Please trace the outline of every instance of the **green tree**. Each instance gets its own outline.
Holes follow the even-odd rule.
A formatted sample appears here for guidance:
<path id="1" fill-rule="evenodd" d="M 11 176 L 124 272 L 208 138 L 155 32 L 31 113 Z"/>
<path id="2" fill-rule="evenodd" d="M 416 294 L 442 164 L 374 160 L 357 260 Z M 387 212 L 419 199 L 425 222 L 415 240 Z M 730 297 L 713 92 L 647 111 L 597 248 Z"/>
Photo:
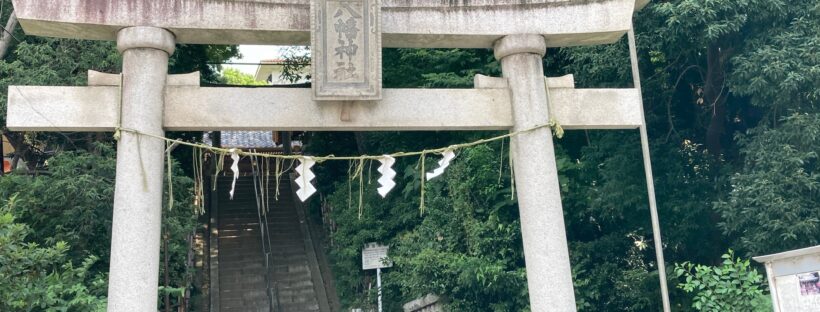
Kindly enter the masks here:
<path id="1" fill-rule="evenodd" d="M 53 150 L 74 150 L 78 149 L 93 150 L 96 142 L 111 141 L 111 135 L 101 133 L 79 132 L 11 132 L 6 130 L 7 94 L 9 85 L 80 86 L 87 85 L 87 69 L 110 73 L 119 73 L 121 69 L 121 57 L 114 42 L 51 38 L 27 36 L 21 27 L 17 27 L 6 57 L 0 61 L 0 131 L 5 134 L 17 152 L 15 156 L 27 162 L 31 169 L 45 161 Z M 203 83 L 223 83 L 218 72 L 222 67 L 210 64 L 223 62 L 239 54 L 237 46 L 178 44 L 175 52 L 169 60 L 169 72 L 173 74 L 199 71 Z M 4 24 L 13 7 L 5 0 L 0 0 L 0 20 Z M 175 137 L 185 134 L 169 134 Z"/>
<path id="2" fill-rule="evenodd" d="M 410 232 L 401 234 L 394 240 L 396 269 L 387 272 L 388 282 L 399 286 L 406 299 L 431 293 L 442 295 L 450 300 L 449 306 L 452 311 L 519 311 L 527 308 L 529 304 L 526 293 L 526 281 L 520 235 L 520 223 L 507 176 L 501 170 L 504 159 L 500 159 L 498 151 L 488 146 L 481 146 L 460 152 L 458 163 L 453 164 L 439 181 L 433 180 L 427 189 L 425 214 L 421 223 Z"/>
<path id="3" fill-rule="evenodd" d="M 500 160 L 498 151 L 486 145 L 462 151 L 458 157 L 460 161 L 449 168 L 446 175 L 427 184 L 425 215 L 419 213 L 419 169 L 412 163 L 416 160 L 401 159 L 397 168 L 404 166 L 404 179 L 385 200 L 374 194 L 376 185 L 368 182 L 370 178 L 364 177 L 363 212 L 360 218 L 357 203 L 349 201 L 348 187 L 353 189 L 352 197 L 358 197 L 358 180 L 342 182 L 328 198 L 327 205 L 333 206 L 333 217 L 340 226 L 333 234 L 334 244 L 331 254 L 337 274 L 337 285 L 347 306 L 366 306 L 373 303 L 374 294 L 367 291 L 373 272 L 361 272 L 358 254 L 364 243 L 378 241 L 391 244 L 395 267 L 384 272 L 386 306 L 388 310 L 400 309 L 402 303 L 432 292 L 449 299 L 450 308 L 456 311 L 517 311 L 528 307 L 517 211 L 512 199 L 506 157 Z M 499 163 L 504 165 L 504 172 L 500 172 Z"/>
<path id="4" fill-rule="evenodd" d="M 99 261 L 90 261 L 85 269 L 93 276 L 106 273 L 109 267 L 114 180 L 116 164 L 113 147 L 105 144 L 97 144 L 95 150 L 90 152 L 83 151 L 61 152 L 48 160 L 48 174 L 35 176 L 19 175 L 8 175 L 0 178 L 0 198 L 15 198 L 15 204 L 7 209 L 16 217 L 32 229 L 25 233 L 32 241 L 50 245 L 73 246 L 60 251 L 63 260 L 85 263 L 85 259 L 92 257 Z M 170 288 L 190 288 L 192 269 L 187 266 L 189 245 L 187 236 L 196 229 L 196 216 L 193 205 L 193 180 L 184 175 L 180 166 L 174 161 L 172 181 L 174 194 L 174 208 L 169 210 L 167 188 L 164 195 L 163 228 L 163 241 L 162 258 L 168 252 L 169 264 L 160 266 L 162 276 L 168 271 Z M 0 258 L 5 255 L 0 250 Z"/>
<path id="5" fill-rule="evenodd" d="M 222 76 L 226 83 L 230 85 L 237 85 L 241 86 L 254 85 L 265 85 L 268 84 L 264 81 L 258 81 L 251 75 L 242 72 L 236 69 L 232 68 L 228 68 L 222 71 Z"/>
<path id="6" fill-rule="evenodd" d="M 30 235 L 33 240 L 51 245 L 62 240 L 72 247 L 70 254 L 73 259 L 81 259 L 92 254 L 101 259 L 96 266 L 98 273 L 107 271 L 109 254 L 114 178 L 115 172 L 114 149 L 106 145 L 99 145 L 93 152 L 63 152 L 48 160 L 50 174 L 33 177 L 25 175 L 10 175 L 0 178 L 0 198 L 9 198 L 16 194 L 17 199 L 14 213 L 17 218 L 35 229 Z"/>
<path id="7" fill-rule="evenodd" d="M 76 268 L 74 263 L 68 255 L 69 245 L 63 241 L 59 241 L 50 246 L 45 246 L 29 241 L 28 236 L 33 232 L 28 225 L 17 222 L 13 214 L 14 206 L 18 204 L 13 197 L 0 203 L 0 281 L 0 310 L 7 311 L 104 311 L 106 303 L 105 298 L 101 295 L 105 290 L 105 276 L 95 275 L 90 269 L 97 258 L 93 256 L 85 257 Z"/>
<path id="8" fill-rule="evenodd" d="M 806 100 L 790 103 L 788 98 L 801 98 L 800 94 L 816 94 L 815 86 L 820 82 L 817 70 L 816 46 L 818 25 L 816 1 L 806 0 L 794 1 L 770 0 L 717 1 L 707 0 L 680 0 L 661 2 L 649 7 L 646 14 L 642 14 L 639 18 L 644 18 L 651 14 L 656 15 L 662 19 L 658 29 L 649 33 L 657 48 L 653 49 L 666 60 L 686 66 L 681 75 L 685 75 L 690 68 L 696 73 L 683 78 L 685 82 L 694 83 L 691 99 L 709 114 L 703 117 L 708 120 L 704 139 L 707 147 L 715 156 L 723 153 L 723 147 L 730 142 L 739 121 L 754 124 L 750 109 L 743 99 L 734 96 L 749 96 L 754 104 L 766 106 L 776 117 L 778 108 L 807 106 Z M 788 92 L 773 98 L 770 86 L 778 86 L 776 93 Z M 776 44 L 787 44 L 779 48 L 772 48 Z M 738 94 L 734 94 L 732 86 L 737 86 Z"/>
<path id="9" fill-rule="evenodd" d="M 742 170 L 731 176 L 731 190 L 727 198 L 717 201 L 714 208 L 722 215 L 721 227 L 729 237 L 734 237 L 737 248 L 750 255 L 758 255 L 817 245 L 820 237 L 820 212 L 817 208 L 820 201 L 820 130 L 820 114 L 797 114 L 783 119 L 777 129 L 764 126 L 754 129 L 738 139 L 744 159 Z"/>
<path id="10" fill-rule="evenodd" d="M 757 272 L 750 264 L 749 260 L 744 260 L 735 257 L 734 253 L 731 249 L 720 257 L 724 260 L 720 266 L 697 265 L 689 262 L 675 265 L 675 275 L 683 280 L 677 287 L 682 289 L 686 292 L 694 294 L 692 307 L 699 311 L 743 312 L 756 311 L 762 312 L 771 310 L 770 297 L 763 292 L 763 286 L 764 276 Z"/>

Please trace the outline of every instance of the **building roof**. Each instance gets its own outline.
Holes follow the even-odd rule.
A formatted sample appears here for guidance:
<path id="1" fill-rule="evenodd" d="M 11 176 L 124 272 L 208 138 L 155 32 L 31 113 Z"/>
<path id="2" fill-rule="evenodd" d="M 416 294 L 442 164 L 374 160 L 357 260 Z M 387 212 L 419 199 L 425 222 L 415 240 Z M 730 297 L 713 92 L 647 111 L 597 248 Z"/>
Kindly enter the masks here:
<path id="1" fill-rule="evenodd" d="M 816 246 L 800 249 L 783 252 L 774 254 L 755 257 L 753 257 L 754 260 L 761 263 L 772 262 L 781 260 L 794 258 L 809 255 L 820 254 L 820 245 Z"/>
<path id="2" fill-rule="evenodd" d="M 221 147 L 228 148 L 241 148 L 245 149 L 254 148 L 272 148 L 279 147 L 273 139 L 273 135 L 271 131 L 221 131 Z M 205 144 L 213 146 L 213 143 L 208 132 L 203 134 L 203 141 Z"/>

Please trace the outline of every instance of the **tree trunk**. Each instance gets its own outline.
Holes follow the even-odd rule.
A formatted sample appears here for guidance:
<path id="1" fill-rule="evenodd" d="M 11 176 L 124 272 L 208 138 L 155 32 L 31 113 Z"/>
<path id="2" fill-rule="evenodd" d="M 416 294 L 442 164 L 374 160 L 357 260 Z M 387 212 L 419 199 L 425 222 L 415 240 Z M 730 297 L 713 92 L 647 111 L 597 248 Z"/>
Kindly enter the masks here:
<path id="1" fill-rule="evenodd" d="M 712 155 L 719 156 L 722 150 L 722 142 L 725 132 L 725 127 L 727 111 L 726 104 L 728 91 L 725 87 L 725 67 L 723 51 L 719 45 L 716 43 L 710 45 L 707 49 L 707 71 L 703 94 L 704 105 L 711 110 L 711 116 L 706 135 L 706 146 Z"/>
<path id="2" fill-rule="evenodd" d="M 164 302 L 164 306 L 165 312 L 171 312 L 170 293 L 168 292 L 170 285 L 169 266 L 168 234 L 166 230 L 166 232 L 163 236 L 164 262 L 164 281 L 165 287 Z"/>
<path id="3" fill-rule="evenodd" d="M 292 153 L 292 132 L 288 131 L 284 131 L 283 133 L 282 131 L 283 153 L 286 155 L 291 155 Z"/>
<path id="4" fill-rule="evenodd" d="M 355 133 L 354 131 L 354 137 L 357 149 L 357 151 L 360 155 L 364 155 L 367 154 L 365 143 L 366 142 L 365 133 L 360 131 L 356 131 Z"/>
<path id="5" fill-rule="evenodd" d="M 22 133 L 14 132 L 5 132 L 6 138 L 15 151 L 15 156 L 12 162 L 12 169 L 17 168 L 18 161 L 22 160 L 28 163 L 33 163 L 34 158 L 34 154 L 31 147 L 26 143 Z"/>
<path id="6" fill-rule="evenodd" d="M 4 59 L 13 38 L 13 33 L 16 27 L 17 23 L 17 19 L 13 10 L 8 20 L 5 27 L 6 31 L 2 33 L 2 36 L 0 36 L 0 59 Z"/>
<path id="7" fill-rule="evenodd" d="M 5 158 L 4 143 L 4 139 L 3 132 L 4 131 L 0 130 L 0 159 L 3 159 L 2 164 L 3 164 L 1 169 L 0 167 L 0 177 L 4 176 L 5 172 Z"/>
<path id="8" fill-rule="evenodd" d="M 15 154 L 13 157 L 11 162 L 10 165 L 12 171 L 16 168 L 18 164 L 20 159 L 20 155 L 19 154 Z"/>

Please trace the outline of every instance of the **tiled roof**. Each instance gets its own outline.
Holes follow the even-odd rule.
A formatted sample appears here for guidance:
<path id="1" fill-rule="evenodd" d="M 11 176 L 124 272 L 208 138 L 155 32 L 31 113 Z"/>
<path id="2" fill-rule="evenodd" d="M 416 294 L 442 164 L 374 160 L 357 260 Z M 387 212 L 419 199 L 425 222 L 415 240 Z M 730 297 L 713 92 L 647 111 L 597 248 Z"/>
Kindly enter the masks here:
<path id="1" fill-rule="evenodd" d="M 281 64 L 286 62 L 288 60 L 281 58 L 276 58 L 274 59 L 264 59 L 260 60 L 260 63 L 263 64 L 267 65 L 268 64 Z"/>
<path id="2" fill-rule="evenodd" d="M 221 131 L 221 147 L 228 148 L 273 148 L 278 147 L 274 141 L 273 138 L 272 132 L 268 131 Z M 213 145 L 213 144 L 209 135 L 207 132 L 203 134 L 203 142 L 208 145 Z"/>

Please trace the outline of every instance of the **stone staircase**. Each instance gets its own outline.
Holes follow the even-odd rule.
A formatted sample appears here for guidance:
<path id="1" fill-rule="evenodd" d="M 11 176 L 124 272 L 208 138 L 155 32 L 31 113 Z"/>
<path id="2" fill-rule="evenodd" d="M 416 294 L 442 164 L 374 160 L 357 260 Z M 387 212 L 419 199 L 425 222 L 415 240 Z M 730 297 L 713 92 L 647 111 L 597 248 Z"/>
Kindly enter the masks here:
<path id="1" fill-rule="evenodd" d="M 232 177 L 219 177 L 217 189 L 218 211 L 218 283 L 218 312 L 245 311 L 308 312 L 314 311 L 330 311 L 327 295 L 318 264 L 303 212 L 298 211 L 287 175 L 283 175 L 281 183 L 279 201 L 274 200 L 275 184 L 271 179 L 268 193 L 271 197 L 267 221 L 270 240 L 270 270 L 266 269 L 262 238 L 252 176 L 244 176 L 237 179 L 234 200 L 228 199 Z M 266 293 L 269 282 L 271 297 Z M 265 278 L 268 273 L 269 281 Z"/>

